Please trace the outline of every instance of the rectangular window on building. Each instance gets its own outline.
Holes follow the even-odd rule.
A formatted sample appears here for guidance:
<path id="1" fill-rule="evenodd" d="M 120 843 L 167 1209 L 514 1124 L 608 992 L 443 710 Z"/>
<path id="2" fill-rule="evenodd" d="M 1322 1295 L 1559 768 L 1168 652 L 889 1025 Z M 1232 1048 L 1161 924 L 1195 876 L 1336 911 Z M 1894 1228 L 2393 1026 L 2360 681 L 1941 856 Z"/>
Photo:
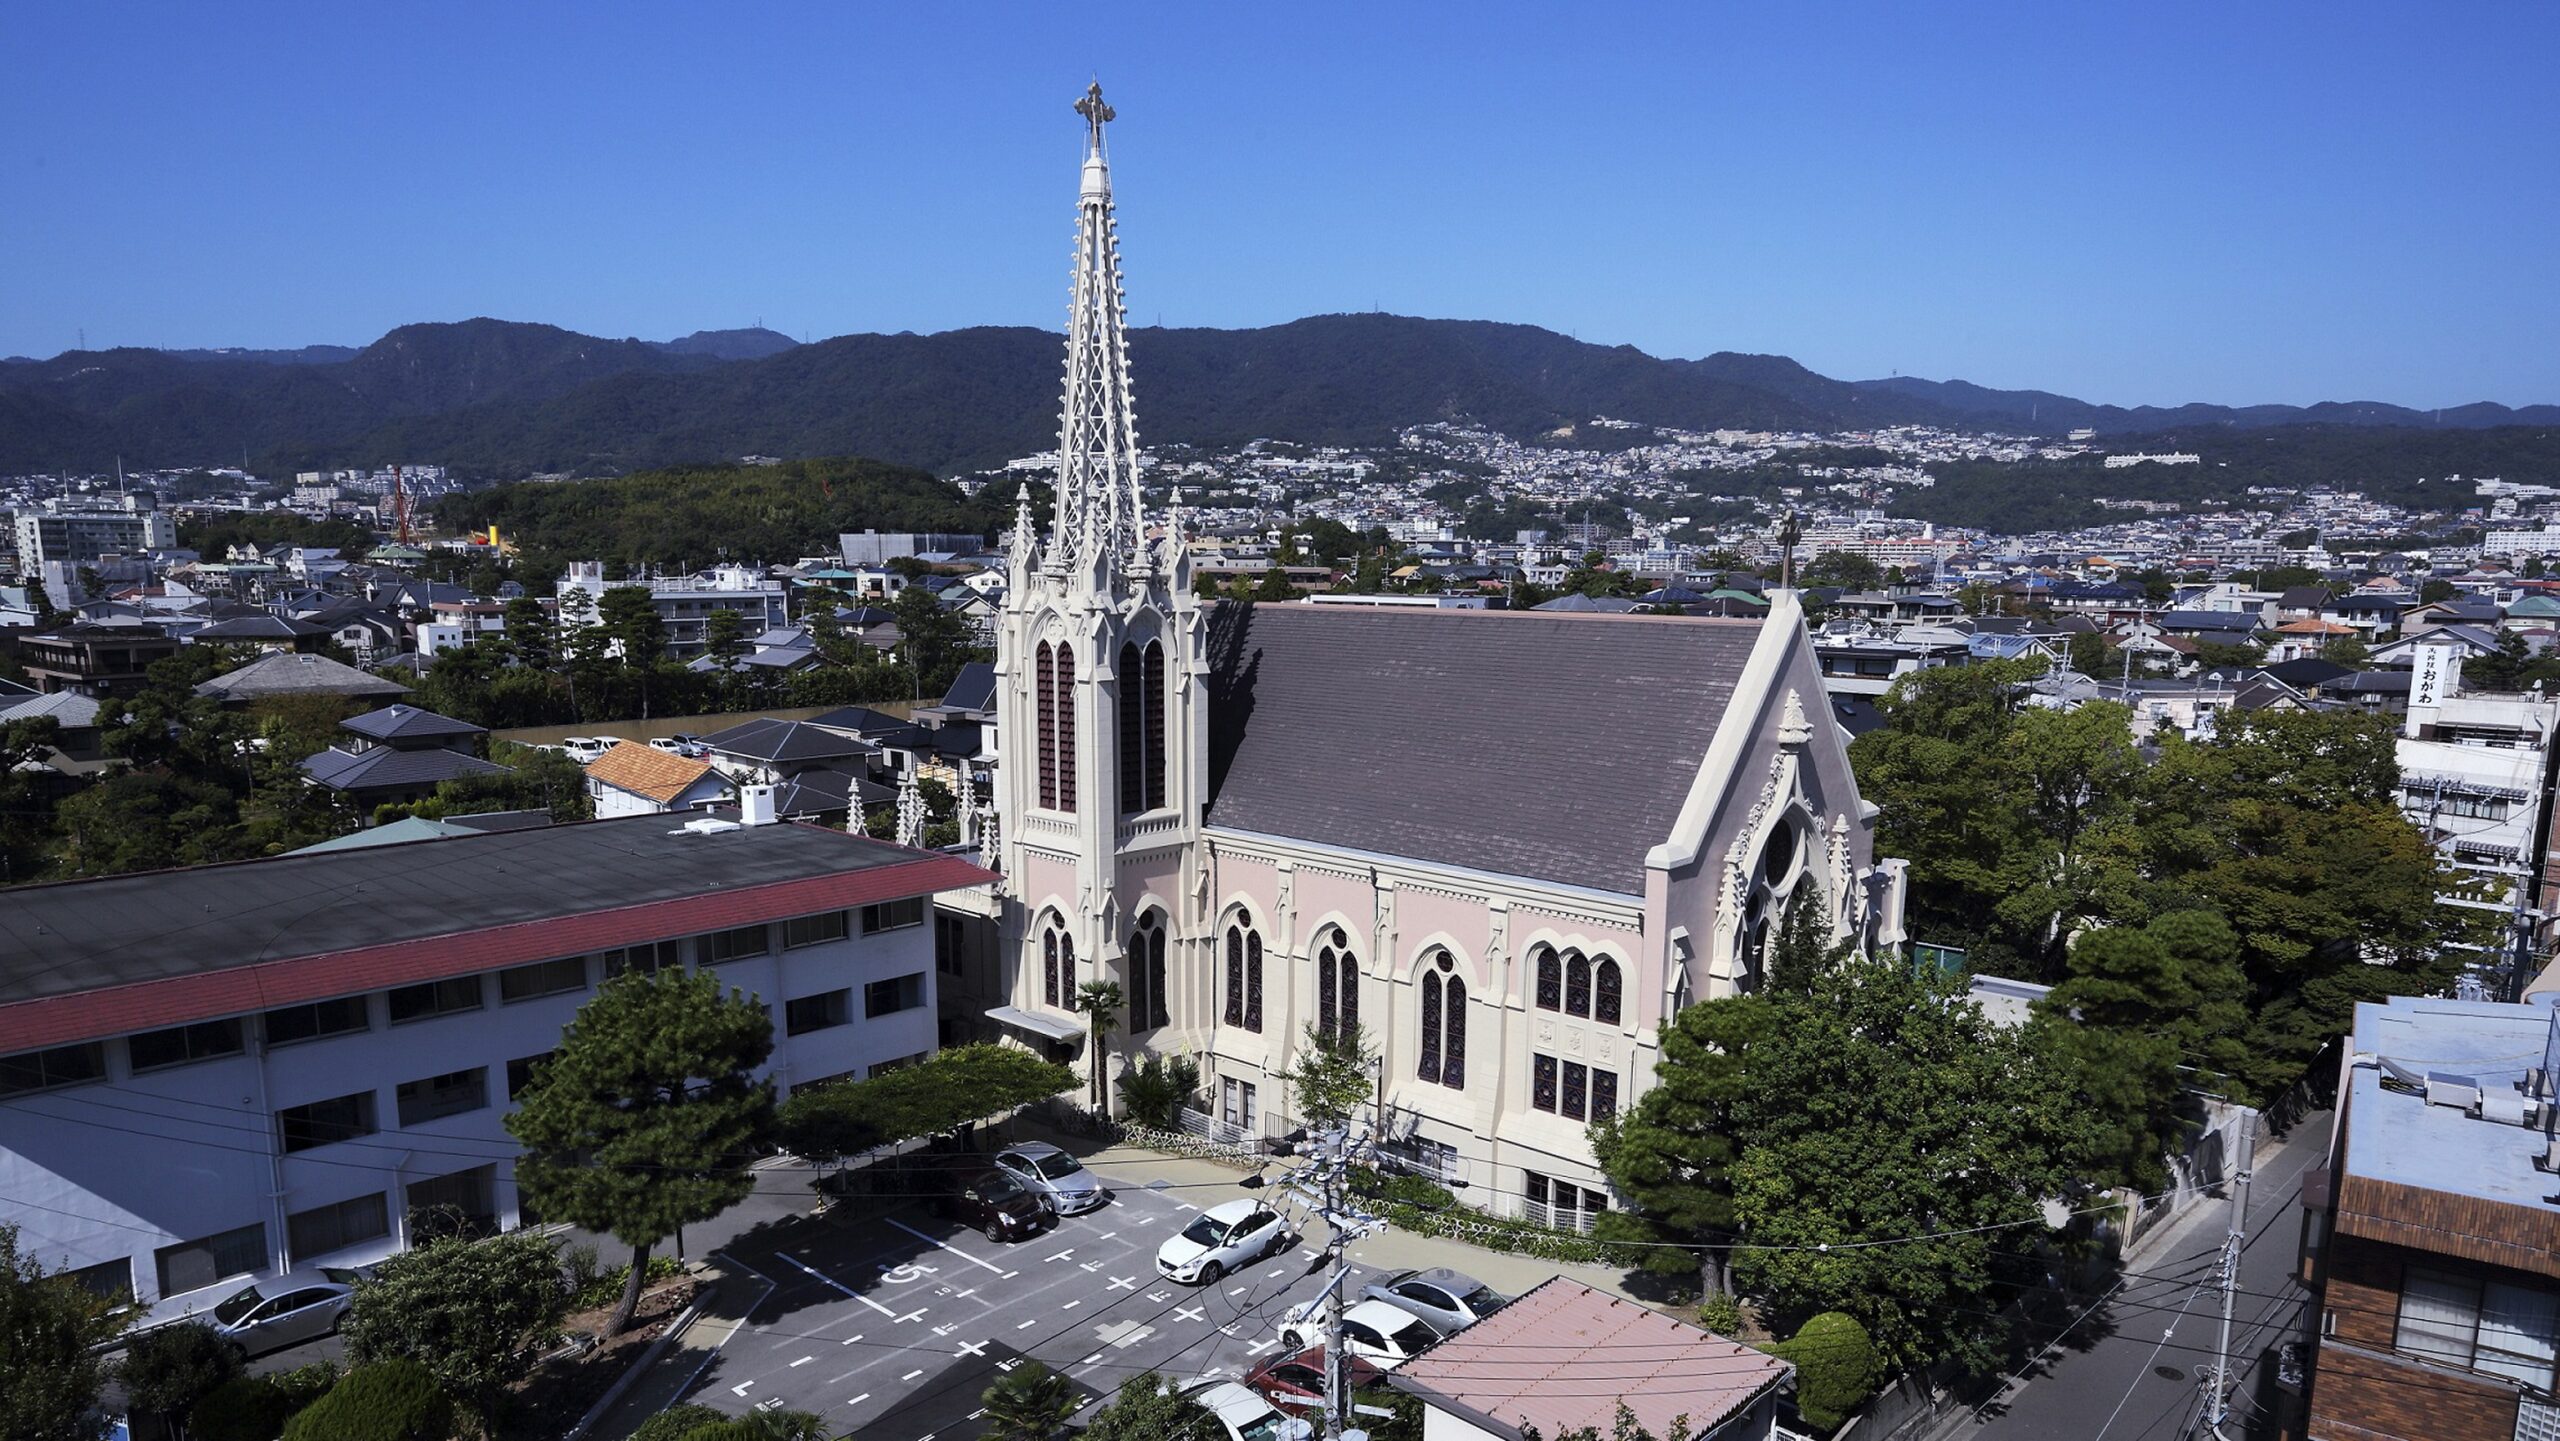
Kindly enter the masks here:
<path id="1" fill-rule="evenodd" d="M 604 974 L 607 979 L 617 977 L 629 970 L 647 974 L 682 964 L 682 943 L 676 939 L 653 943 L 610 950 L 603 953 Z"/>
<path id="2" fill-rule="evenodd" d="M 507 1098 L 512 1103 L 534 1082 L 539 1068 L 558 1053 L 554 1051 L 547 1051 L 538 1055 L 511 1060 L 506 1065 Z"/>
<path id="3" fill-rule="evenodd" d="M 1556 1111 L 1558 1103 L 1558 1061 L 1553 1056 L 1535 1055 L 1533 1060 L 1531 1105 L 1536 1109 L 1552 1113 Z"/>
<path id="4" fill-rule="evenodd" d="M 510 1003 L 582 990 L 586 984 L 585 962 L 582 956 L 573 956 L 502 969 L 497 972 L 501 1003 Z"/>
<path id="5" fill-rule="evenodd" d="M 865 1015 L 870 1018 L 916 1008 L 923 1004 L 923 973 L 919 972 L 869 983 L 865 987 Z"/>
<path id="6" fill-rule="evenodd" d="M 268 1011 L 261 1018 L 262 1033 L 270 1047 L 329 1036 L 365 1031 L 370 1027 L 369 1008 L 365 996 L 340 998 Z"/>
<path id="7" fill-rule="evenodd" d="M 957 977 L 961 975 L 962 959 L 965 942 L 965 929 L 959 916 L 936 915 L 936 968 L 943 974 Z"/>
<path id="8" fill-rule="evenodd" d="M 365 1091 L 282 1109 L 276 1113 L 284 1152 L 291 1153 L 373 1134 L 377 1132 L 375 1092 Z"/>
<path id="9" fill-rule="evenodd" d="M 358 1245 L 388 1237 L 390 1232 L 387 1201 L 383 1193 L 378 1192 L 289 1214 L 286 1219 L 290 1256 L 296 1265 Z"/>
<path id="10" fill-rule="evenodd" d="M 790 918 L 784 922 L 784 949 L 791 949 L 846 939 L 848 934 L 846 914 L 840 910 L 810 916 Z"/>
<path id="11" fill-rule="evenodd" d="M 209 1287 L 227 1278 L 258 1272 L 269 1264 L 263 1223 L 255 1223 L 241 1228 L 160 1248 L 154 1253 L 160 1294 L 164 1298 Z"/>
<path id="12" fill-rule="evenodd" d="M 1594 1069 L 1591 1074 L 1590 1120 L 1597 1121 L 1613 1118 L 1617 1112 L 1618 1088 L 1619 1076 L 1613 1071 Z"/>
<path id="13" fill-rule="evenodd" d="M 398 1121 L 403 1128 L 483 1108 L 487 1103 L 485 1067 L 475 1067 L 428 1078 L 400 1083 L 397 1089 Z"/>
<path id="14" fill-rule="evenodd" d="M 0 1057 L 0 1097 L 42 1090 L 102 1079 L 106 1076 L 103 1043 L 91 1042 Z"/>
<path id="15" fill-rule="evenodd" d="M 862 932 L 867 935 L 885 931 L 921 925 L 925 916 L 925 900 L 921 897 L 910 897 L 905 899 L 864 906 L 862 910 Z"/>
<path id="16" fill-rule="evenodd" d="M 133 1072 L 141 1072 L 195 1061 L 237 1054 L 243 1050 L 243 1027 L 240 1019 L 232 1018 L 136 1034 L 127 1040 Z"/>
<path id="17" fill-rule="evenodd" d="M 785 1008 L 785 1034 L 794 1036 L 843 1025 L 849 1022 L 850 990 L 840 989 L 787 1001 Z"/>
<path id="18" fill-rule="evenodd" d="M 713 933 L 703 938 L 704 958 L 709 965 L 740 959 L 767 955 L 770 943 L 768 928 L 762 924 Z"/>
<path id="19" fill-rule="evenodd" d="M 794 1096 L 826 1086 L 858 1079 L 853 1072 L 844 1072 L 831 1075 L 793 1083 L 790 1088 L 790 1094 Z"/>
<path id="20" fill-rule="evenodd" d="M 59 1273 L 66 1279 L 93 1295 L 110 1300 L 130 1297 L 132 1290 L 132 1266 L 130 1257 L 121 1258 Z"/>
<path id="21" fill-rule="evenodd" d="M 1580 1063 L 1565 1061 L 1562 1065 L 1562 1091 L 1558 1110 L 1561 1115 L 1578 1120 L 1587 1119 L 1588 1068 Z"/>
<path id="22" fill-rule="evenodd" d="M 2397 1350 L 2447 1364 L 2506 1377 L 2546 1391 L 2553 1383 L 2555 1350 L 2560 1350 L 2560 1293 L 2413 1265 L 2405 1270 L 2395 1343 Z"/>
<path id="23" fill-rule="evenodd" d="M 480 1010 L 484 1003 L 480 976 L 470 975 L 393 989 L 387 995 L 391 1023 L 395 1025 L 438 1016 Z"/>
<path id="24" fill-rule="evenodd" d="M 405 1195 L 412 1239 L 454 1234 L 481 1235 L 495 1232 L 497 1219 L 494 1201 L 495 1163 L 408 1184 Z"/>

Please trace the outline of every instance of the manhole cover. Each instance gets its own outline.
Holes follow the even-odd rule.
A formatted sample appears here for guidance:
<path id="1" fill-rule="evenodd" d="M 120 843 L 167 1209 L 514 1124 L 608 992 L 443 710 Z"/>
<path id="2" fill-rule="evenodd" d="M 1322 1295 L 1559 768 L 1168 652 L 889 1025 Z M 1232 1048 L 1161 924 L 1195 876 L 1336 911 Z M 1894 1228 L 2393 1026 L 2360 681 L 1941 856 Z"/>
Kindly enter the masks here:
<path id="1" fill-rule="evenodd" d="M 2166 1380 L 2175 1381 L 2182 1381 L 2186 1379 L 2186 1373 L 2179 1368 L 2165 1364 L 2152 1367 L 2154 1374 Z"/>

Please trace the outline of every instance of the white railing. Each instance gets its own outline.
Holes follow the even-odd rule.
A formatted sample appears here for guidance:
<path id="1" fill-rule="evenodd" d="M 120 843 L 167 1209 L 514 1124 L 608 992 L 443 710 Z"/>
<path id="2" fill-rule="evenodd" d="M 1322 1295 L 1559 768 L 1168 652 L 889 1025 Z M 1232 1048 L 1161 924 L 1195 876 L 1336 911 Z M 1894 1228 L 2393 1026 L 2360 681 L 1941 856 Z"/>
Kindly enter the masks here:
<path id="1" fill-rule="evenodd" d="M 2516 1441 L 2560 1441 L 2560 1404 L 2530 1397 L 2519 1397 L 2516 1421 L 2513 1435 Z"/>

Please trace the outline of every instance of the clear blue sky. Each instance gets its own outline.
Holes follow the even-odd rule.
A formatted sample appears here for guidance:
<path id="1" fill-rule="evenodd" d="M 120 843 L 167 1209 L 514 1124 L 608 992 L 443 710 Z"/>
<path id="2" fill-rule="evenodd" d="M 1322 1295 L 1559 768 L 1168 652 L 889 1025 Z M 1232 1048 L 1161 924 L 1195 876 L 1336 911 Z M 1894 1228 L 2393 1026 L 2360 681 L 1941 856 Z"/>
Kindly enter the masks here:
<path id="1" fill-rule="evenodd" d="M 1079 121 L 1067 107 L 1097 72 L 1121 113 L 1112 134 L 1133 320 L 1236 327 L 1360 309 L 1527 322 L 1664 355 L 1768 350 L 1844 378 L 1900 373 L 2055 389 L 2106 402 L 2560 399 L 2560 5 L 2081 4 L 1224 4 L 1157 7 L 1005 4 L 15 4 L 0 8 L 0 354 L 111 346 L 360 344 L 403 322 L 498 315 L 620 337 L 764 323 L 795 335 L 1063 322 Z"/>

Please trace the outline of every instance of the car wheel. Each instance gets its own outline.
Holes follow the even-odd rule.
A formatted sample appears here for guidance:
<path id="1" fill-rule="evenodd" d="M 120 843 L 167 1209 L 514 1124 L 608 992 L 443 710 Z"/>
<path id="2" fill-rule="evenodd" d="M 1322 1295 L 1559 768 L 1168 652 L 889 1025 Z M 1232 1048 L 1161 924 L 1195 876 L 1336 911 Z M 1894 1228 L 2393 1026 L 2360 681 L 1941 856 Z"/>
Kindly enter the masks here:
<path id="1" fill-rule="evenodd" d="M 1293 1353 L 1306 1349 L 1307 1343 L 1303 1335 L 1295 1330 L 1286 1330 L 1281 1333 L 1281 1347 L 1284 1352 Z"/>
<path id="2" fill-rule="evenodd" d="M 1199 1284 L 1206 1286 L 1216 1284 L 1226 1273 L 1223 1264 L 1214 1260 L 1207 1263 L 1199 1274 Z"/>
<path id="3" fill-rule="evenodd" d="M 1003 1228 L 994 1222 L 989 1222 L 983 1229 L 983 1234 L 988 1241 L 1000 1243 L 1004 1240 Z"/>

